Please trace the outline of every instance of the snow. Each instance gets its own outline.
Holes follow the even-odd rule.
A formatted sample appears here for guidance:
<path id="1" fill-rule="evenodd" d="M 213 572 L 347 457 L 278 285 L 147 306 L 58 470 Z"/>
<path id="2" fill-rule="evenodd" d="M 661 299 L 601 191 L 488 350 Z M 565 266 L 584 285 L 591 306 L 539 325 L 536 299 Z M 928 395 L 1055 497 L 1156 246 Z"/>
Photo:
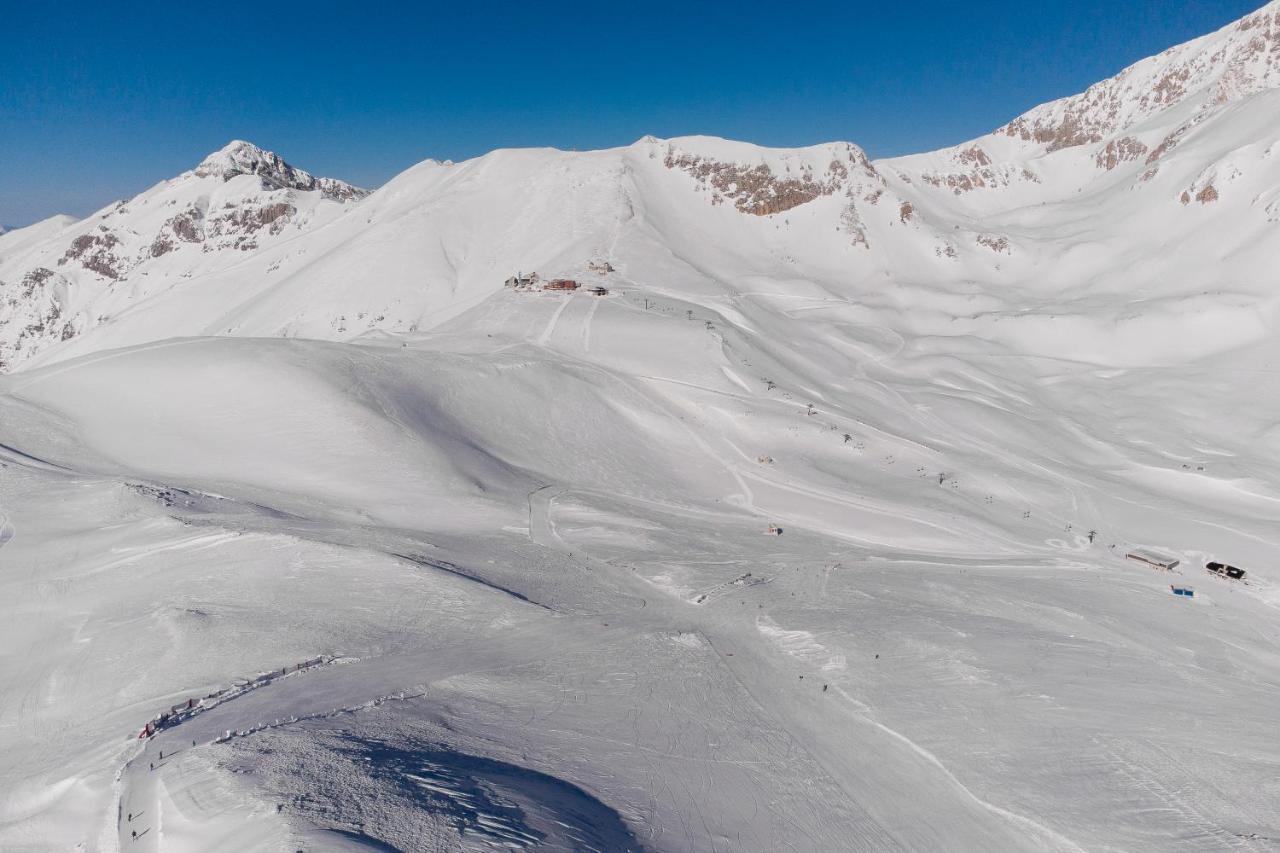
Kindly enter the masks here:
<path id="1" fill-rule="evenodd" d="M 0 258 L 16 253 L 58 235 L 77 222 L 75 217 L 59 214 L 22 228 L 0 229 L 0 253 Z"/>
<path id="2" fill-rule="evenodd" d="M 0 849 L 114 851 L 441 849 L 1263 851 L 1280 836 L 1275 710 L 1279 676 L 1280 359 L 1273 262 L 1280 93 L 1260 84 L 1212 104 L 1190 95 L 1159 110 L 1127 113 L 1096 142 L 1053 149 L 1000 134 L 940 152 L 871 163 L 846 142 L 785 152 L 705 137 L 650 138 L 606 152 L 498 151 L 464 164 L 422 162 L 368 196 L 340 199 L 271 153 L 236 141 L 193 171 L 80 222 L 58 220 L 0 236 L 6 370 L 0 389 Z M 608 287 L 608 297 L 504 288 L 509 275 L 532 272 Z M 118 279 L 64 257 L 77 238 L 109 233 Z M 251 223 L 285 204 L 285 226 L 213 231 L 219 210 Z M 196 699 L 194 712 L 148 739 L 136 735 L 157 714 Z M 201 243 L 180 241 L 175 213 L 196 209 L 207 227 Z M 1158 59 L 1170 64 L 1236 38 L 1230 30 Z M 1139 548 L 1180 560 L 1169 572 L 1125 558 Z M 1205 573 L 1209 559 L 1246 568 L 1244 583 Z M 176 249 L 143 257 L 158 235 L 174 236 Z M 323 655 L 325 664 L 264 678 Z"/>

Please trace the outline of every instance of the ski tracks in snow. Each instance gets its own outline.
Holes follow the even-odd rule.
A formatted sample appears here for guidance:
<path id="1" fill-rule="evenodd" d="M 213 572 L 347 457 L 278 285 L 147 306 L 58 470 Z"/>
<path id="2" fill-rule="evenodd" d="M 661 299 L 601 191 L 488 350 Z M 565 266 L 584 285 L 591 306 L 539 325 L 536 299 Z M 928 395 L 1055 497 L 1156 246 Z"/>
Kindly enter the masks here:
<path id="1" fill-rule="evenodd" d="M 1053 849 L 1075 853 L 1087 853 L 1083 848 L 1062 834 L 1032 819 L 1005 809 L 979 797 L 956 777 L 937 756 L 900 732 L 885 725 L 871 715 L 869 707 L 849 694 L 838 685 L 833 685 L 835 692 L 857 709 L 858 716 L 874 727 L 901 743 L 934 767 L 960 792 L 982 808 L 1007 821 L 1019 829 L 1051 843 Z"/>
<path id="2" fill-rule="evenodd" d="M 543 330 L 536 339 L 537 346 L 551 348 L 557 332 L 561 332 L 560 339 L 562 347 L 572 345 L 565 339 L 574 333 L 575 327 L 579 325 L 577 343 L 583 354 L 589 353 L 591 348 L 591 329 L 594 316 L 603 300 L 597 297 L 589 297 L 588 307 L 584 311 L 578 311 L 576 315 L 567 319 L 564 316 L 572 304 L 583 304 L 579 294 L 573 293 L 564 298 L 553 313 Z"/>
<path id="3" fill-rule="evenodd" d="M 574 300 L 575 294 L 571 294 L 561 302 L 552 315 L 544 329 L 535 342 L 540 346 L 546 347 L 555 331 L 557 325 L 562 315 L 568 307 Z"/>
<path id="4" fill-rule="evenodd" d="M 589 353 L 591 346 L 591 333 L 592 323 L 594 316 L 600 305 L 602 300 L 598 298 L 593 298 L 586 316 L 583 321 L 582 338 L 582 348 L 584 353 Z"/>

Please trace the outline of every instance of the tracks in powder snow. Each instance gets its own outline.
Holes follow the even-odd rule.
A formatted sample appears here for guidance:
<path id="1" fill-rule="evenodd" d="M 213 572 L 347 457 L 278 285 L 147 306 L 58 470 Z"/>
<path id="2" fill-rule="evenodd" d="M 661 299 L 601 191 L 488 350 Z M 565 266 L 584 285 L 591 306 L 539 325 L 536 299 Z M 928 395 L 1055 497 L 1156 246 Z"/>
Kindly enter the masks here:
<path id="1" fill-rule="evenodd" d="M 364 659 L 338 659 L 344 666 L 323 666 L 262 681 L 250 690 L 231 688 L 235 695 L 140 742 L 143 746 L 131 754 L 120 775 L 117 832 L 121 851 L 159 851 L 164 849 L 165 825 L 184 810 L 179 801 L 187 767 L 183 763 L 189 750 L 274 729 L 360 714 L 385 705 L 418 700 L 426 696 L 432 685 L 451 679 L 520 670 L 536 664 L 545 657 L 545 646 L 537 641 L 541 626 L 535 625 L 526 630 L 510 629 L 482 639 L 470 635 L 449 645 Z M 585 633 L 559 642 L 557 652 L 566 655 L 586 655 L 591 651 L 591 636 Z"/>
<path id="2" fill-rule="evenodd" d="M 627 623 L 638 631 L 671 630 L 676 624 L 699 634 L 764 718 L 769 719 L 843 794 L 858 836 L 844 839 L 849 849 L 885 850 L 944 849 L 957 837 L 981 841 L 984 849 L 1036 849 L 1083 853 L 1077 844 L 1044 824 L 979 798 L 932 753 L 876 720 L 868 706 L 847 694 L 777 689 L 793 679 L 793 665 L 761 643 L 758 630 L 731 611 L 716 607 L 714 597 L 696 604 L 660 595 L 649 599 L 651 607 L 610 614 L 611 625 Z M 548 485 L 530 494 L 530 538 L 539 545 L 567 552 L 569 546 L 557 533 L 552 515 L 553 502 L 569 490 Z M 615 565 L 575 551 L 575 557 L 588 564 L 593 576 L 606 578 L 639 598 L 645 582 Z M 920 802 L 929 802 L 928 820 L 921 821 Z M 883 797 L 884 790 L 900 791 L 901 796 Z"/>
<path id="3" fill-rule="evenodd" d="M 14 536 L 16 531 L 3 507 L 0 507 L 0 548 L 3 548 Z"/>

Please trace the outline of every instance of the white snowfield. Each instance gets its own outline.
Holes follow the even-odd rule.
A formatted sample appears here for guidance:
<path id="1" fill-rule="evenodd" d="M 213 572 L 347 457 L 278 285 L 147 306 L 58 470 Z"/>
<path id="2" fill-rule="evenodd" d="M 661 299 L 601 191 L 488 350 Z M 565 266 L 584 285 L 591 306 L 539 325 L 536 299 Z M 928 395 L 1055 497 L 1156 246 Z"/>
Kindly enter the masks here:
<path id="1" fill-rule="evenodd" d="M 1280 850 L 1280 96 L 1280 3 L 1230 27 L 1142 63 L 1075 100 L 1036 109 L 1023 124 L 945 151 L 873 163 L 845 142 L 786 152 L 697 136 L 594 152 L 500 151 L 462 164 L 423 162 L 371 194 L 299 171 L 248 143 L 234 143 L 192 171 L 83 221 L 60 219 L 0 235 L 0 808 L 0 851 L 548 850 L 647 851 L 1263 851 Z M 511 275 L 578 280 L 578 290 L 504 287 Z M 1242 581 L 1206 572 L 1211 559 L 1247 570 Z M 1126 557 L 1131 551 L 1179 561 L 1171 572 Z"/>

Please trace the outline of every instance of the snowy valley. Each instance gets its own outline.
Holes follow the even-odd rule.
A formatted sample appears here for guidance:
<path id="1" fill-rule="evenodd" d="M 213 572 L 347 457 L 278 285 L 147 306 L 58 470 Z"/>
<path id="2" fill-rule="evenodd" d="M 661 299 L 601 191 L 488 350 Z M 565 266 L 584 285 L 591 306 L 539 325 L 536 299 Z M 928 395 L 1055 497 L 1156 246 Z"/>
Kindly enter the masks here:
<path id="1" fill-rule="evenodd" d="M 482 850 L 717 851 L 1191 851 L 1280 850 L 1280 1 L 1254 14 L 955 148 L 879 161 L 847 142 L 783 151 L 710 137 L 652 138 L 605 151 L 502 150 L 462 163 L 423 161 L 373 192 L 310 174 L 237 140 L 185 173 L 80 221 L 62 216 L 0 235 L 0 849 L 30 851 Z M 1245 569 L 1240 579 L 1205 570 L 1211 560 Z"/>

